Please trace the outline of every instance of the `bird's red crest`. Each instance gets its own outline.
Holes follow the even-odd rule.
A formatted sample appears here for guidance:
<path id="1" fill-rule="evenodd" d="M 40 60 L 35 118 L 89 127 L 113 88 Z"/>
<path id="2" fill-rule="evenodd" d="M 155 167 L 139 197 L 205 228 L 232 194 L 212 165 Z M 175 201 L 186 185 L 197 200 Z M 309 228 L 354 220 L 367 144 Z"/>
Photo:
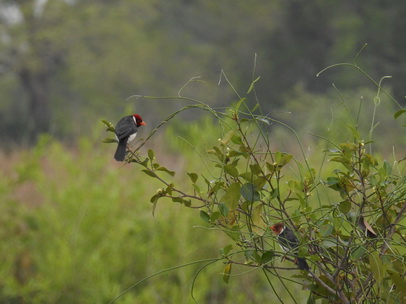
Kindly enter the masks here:
<path id="1" fill-rule="evenodd" d="M 279 235 L 282 231 L 283 227 L 284 229 L 284 225 L 281 221 L 280 223 L 275 224 L 269 228 L 274 232 L 274 233 Z"/>
<path id="2" fill-rule="evenodd" d="M 138 114 L 133 114 L 134 117 L 136 121 L 137 127 L 138 127 L 142 125 L 146 125 L 146 124 L 143 120 L 141 116 Z"/>

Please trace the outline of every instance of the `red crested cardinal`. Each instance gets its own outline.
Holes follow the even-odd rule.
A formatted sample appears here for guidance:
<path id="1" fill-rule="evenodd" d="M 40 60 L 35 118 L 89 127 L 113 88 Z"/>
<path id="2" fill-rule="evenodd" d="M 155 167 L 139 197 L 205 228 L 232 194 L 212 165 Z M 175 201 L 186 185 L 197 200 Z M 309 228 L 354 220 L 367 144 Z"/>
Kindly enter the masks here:
<path id="1" fill-rule="evenodd" d="M 115 128 L 115 133 L 118 140 L 118 145 L 114 157 L 118 161 L 124 161 L 127 147 L 135 138 L 137 134 L 138 128 L 139 127 L 146 124 L 142 119 L 140 115 L 136 114 L 132 114 L 134 115 L 124 117 L 120 119 Z"/>
<path id="2" fill-rule="evenodd" d="M 295 257 L 295 262 L 300 270 L 309 270 L 309 266 L 304 258 L 297 256 L 299 244 L 299 241 L 291 229 L 281 222 L 273 225 L 269 228 L 277 235 L 277 239 L 282 249 L 286 252 L 292 252 Z"/>

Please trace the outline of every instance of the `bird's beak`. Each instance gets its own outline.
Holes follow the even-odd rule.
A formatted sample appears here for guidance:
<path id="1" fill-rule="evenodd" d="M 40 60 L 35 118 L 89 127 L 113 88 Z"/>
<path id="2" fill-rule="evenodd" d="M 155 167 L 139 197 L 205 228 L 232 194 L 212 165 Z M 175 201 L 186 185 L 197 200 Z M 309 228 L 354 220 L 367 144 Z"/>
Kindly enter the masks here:
<path id="1" fill-rule="evenodd" d="M 140 125 L 144 125 L 145 127 L 146 123 L 147 122 L 142 121 L 140 124 Z"/>

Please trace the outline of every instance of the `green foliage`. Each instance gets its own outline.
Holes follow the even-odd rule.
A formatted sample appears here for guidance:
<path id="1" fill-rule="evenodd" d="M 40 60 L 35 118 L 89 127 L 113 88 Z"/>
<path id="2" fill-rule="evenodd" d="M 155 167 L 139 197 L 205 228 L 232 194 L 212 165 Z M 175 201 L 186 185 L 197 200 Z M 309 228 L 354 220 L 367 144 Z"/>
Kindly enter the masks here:
<path id="1" fill-rule="evenodd" d="M 216 101 L 216 106 L 226 106 L 232 93 L 222 80 L 218 87 L 220 69 L 225 68 L 232 76 L 233 83 L 238 91 L 254 93 L 262 100 L 264 113 L 277 110 L 289 111 L 285 106 L 291 101 L 286 93 L 299 84 L 305 93 L 320 96 L 327 92 L 334 76 L 334 82 L 339 89 L 355 89 L 366 84 L 357 73 L 349 74 L 339 68 L 316 80 L 315 75 L 321 67 L 338 60 L 348 61 L 366 41 L 369 46 L 361 58 L 357 58 L 379 74 L 392 71 L 394 78 L 384 84 L 400 99 L 404 96 L 405 73 L 403 69 L 405 37 L 398 35 L 399 28 L 405 28 L 404 14 L 406 5 L 400 0 L 386 7 L 379 1 L 353 4 L 342 1 L 331 3 L 315 0 L 298 3 L 291 1 L 230 0 L 182 1 L 151 0 L 147 1 L 117 0 L 113 2 L 103 1 L 45 1 L 38 4 L 34 1 L 0 1 L 0 22 L 4 38 L 0 40 L 1 64 L 0 94 L 3 98 L 0 107 L 1 139 L 19 143 L 35 143 L 36 135 L 48 131 L 61 138 L 70 140 L 91 126 L 93 121 L 107 115 L 122 115 L 129 103 L 126 99 L 133 94 L 171 94 L 193 76 L 202 75 L 202 79 L 195 78 L 192 85 L 184 90 L 208 102 L 222 94 Z M 150 121 L 159 121 L 169 112 L 175 111 L 177 104 L 167 101 L 142 103 Z M 255 77 L 248 86 L 254 55 L 257 53 L 261 78 Z M 195 85 L 206 80 L 206 86 Z"/>
<path id="2" fill-rule="evenodd" d="M 142 283 L 134 291 L 126 294 L 116 303 L 190 303 L 191 280 L 207 261 L 216 259 L 218 237 L 207 235 L 206 231 L 192 228 L 196 223 L 193 210 L 183 210 L 179 206 L 157 206 L 156 211 L 160 218 L 155 220 L 150 211 L 149 197 L 159 184 L 145 178 L 142 173 L 127 166 L 122 167 L 114 165 L 109 144 L 101 150 L 99 143 L 85 139 L 79 140 L 73 151 L 50 137 L 43 137 L 35 148 L 7 159 L 1 155 L 1 164 L 5 174 L 0 175 L 0 203 L 2 211 L 0 215 L 1 232 L 0 237 L 0 303 L 108 303 L 135 282 L 168 268 L 173 268 L 172 272 L 162 272 L 159 277 Z M 264 289 L 264 281 L 254 274 L 242 279 L 240 284 L 235 284 L 227 293 L 216 268 L 203 269 L 197 279 L 194 294 L 197 299 L 210 299 L 214 301 L 221 296 L 222 300 L 232 303 L 244 303 L 242 298 L 234 300 L 233 294 L 247 284 L 254 289 Z M 254 296 L 260 302 L 265 301 L 270 295 L 266 294 Z M 158 174 L 172 176 L 169 172 L 157 170 Z M 181 266 L 193 262 L 187 267 Z"/>
<path id="3" fill-rule="evenodd" d="M 275 284 L 268 276 L 274 276 L 283 282 L 292 280 L 310 293 L 309 301 L 319 300 L 323 303 L 375 302 L 380 299 L 385 302 L 402 302 L 404 298 L 402 279 L 405 275 L 404 259 L 406 255 L 403 224 L 406 218 L 406 190 L 405 167 L 398 158 L 392 164 L 381 159 L 370 146 L 375 145 L 370 139 L 376 128 L 375 120 L 376 107 L 380 105 L 380 83 L 375 82 L 378 86 L 378 92 L 375 96 L 371 124 L 364 140 L 361 134 L 357 119 L 349 123 L 350 134 L 346 141 L 335 143 L 331 137 L 327 142 L 332 148 L 318 151 L 319 159 L 314 165 L 306 158 L 300 139 L 296 138 L 302 154 L 298 156 L 273 149 L 272 133 L 267 130 L 271 123 L 283 125 L 297 135 L 292 128 L 268 116 L 261 115 L 258 103 L 252 110 L 247 102 L 248 96 L 240 99 L 235 105 L 221 112 L 199 102 L 199 107 L 213 114 L 217 125 L 221 127 L 222 135 L 203 155 L 198 155 L 206 165 L 205 169 L 194 172 L 176 172 L 188 176 L 189 186 L 174 180 L 175 172 L 160 166 L 154 152 L 149 149 L 148 156 L 143 156 L 137 148 L 129 153 L 127 162 L 141 165 L 146 177 L 164 184 L 150 200 L 155 204 L 162 198 L 167 198 L 186 207 L 200 210 L 200 218 L 207 226 L 228 236 L 230 244 L 219 251 L 225 261 L 222 275 L 224 282 L 230 283 L 234 264 L 263 270 L 272 290 Z M 268 227 L 281 221 L 293 229 L 299 238 L 298 252 L 281 252 L 275 244 L 275 238 Z M 298 255 L 306 258 L 312 270 L 292 275 L 292 271 L 297 271 L 294 263 Z M 248 92 L 253 90 L 258 77 L 252 83 Z M 280 257 L 286 258 L 287 263 L 279 264 Z M 317 172 L 315 166 L 324 166 L 324 170 Z M 345 107 L 348 114 L 355 118 L 349 107 Z M 297 297 L 287 290 L 293 302 Z M 190 135 L 194 129 L 189 124 Z M 404 112 L 397 112 L 396 118 Z M 363 72 L 357 65 L 353 66 Z M 189 143 L 193 140 L 186 138 Z"/>

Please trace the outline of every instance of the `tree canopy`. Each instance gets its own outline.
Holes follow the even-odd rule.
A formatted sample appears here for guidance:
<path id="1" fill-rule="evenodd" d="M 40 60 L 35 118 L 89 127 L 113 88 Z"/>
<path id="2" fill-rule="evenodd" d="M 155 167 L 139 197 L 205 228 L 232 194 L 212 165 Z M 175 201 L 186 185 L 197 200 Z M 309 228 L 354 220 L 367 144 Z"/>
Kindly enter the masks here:
<path id="1" fill-rule="evenodd" d="M 299 84 L 307 92 L 324 94 L 333 81 L 342 88 L 358 87 L 363 81 L 361 77 L 355 82 L 356 73 L 350 77 L 338 70 L 316 79 L 317 72 L 333 62 L 353 60 L 364 44 L 369 43 L 357 60 L 375 72 L 374 76 L 391 74 L 394 78 L 387 84 L 396 99 L 403 100 L 406 74 L 403 69 L 405 37 L 398 34 L 405 26 L 406 3 L 394 0 L 389 6 L 386 2 L 376 0 L 363 4 L 346 1 L 249 1 L 164 1 L 160 0 L 144 1 L 121 0 L 117 1 L 11 1 L 2 0 L 0 19 L 0 91 L 3 101 L 0 107 L 2 138 L 19 142 L 26 141 L 40 133 L 49 132 L 59 136 L 75 136 L 94 119 L 113 113 L 118 116 L 128 107 L 127 98 L 134 94 L 174 95 L 191 77 L 200 76 L 209 84 L 203 93 L 209 99 L 218 88 L 217 83 L 222 69 L 226 71 L 237 89 L 245 89 L 251 78 L 256 54 L 256 73 L 262 77 L 257 86 L 257 94 L 266 110 L 282 108 L 291 89 Z M 149 121 L 172 109 L 171 104 L 157 106 L 153 103 L 148 105 Z M 211 103 L 218 105 L 225 103 L 219 98 Z"/>

